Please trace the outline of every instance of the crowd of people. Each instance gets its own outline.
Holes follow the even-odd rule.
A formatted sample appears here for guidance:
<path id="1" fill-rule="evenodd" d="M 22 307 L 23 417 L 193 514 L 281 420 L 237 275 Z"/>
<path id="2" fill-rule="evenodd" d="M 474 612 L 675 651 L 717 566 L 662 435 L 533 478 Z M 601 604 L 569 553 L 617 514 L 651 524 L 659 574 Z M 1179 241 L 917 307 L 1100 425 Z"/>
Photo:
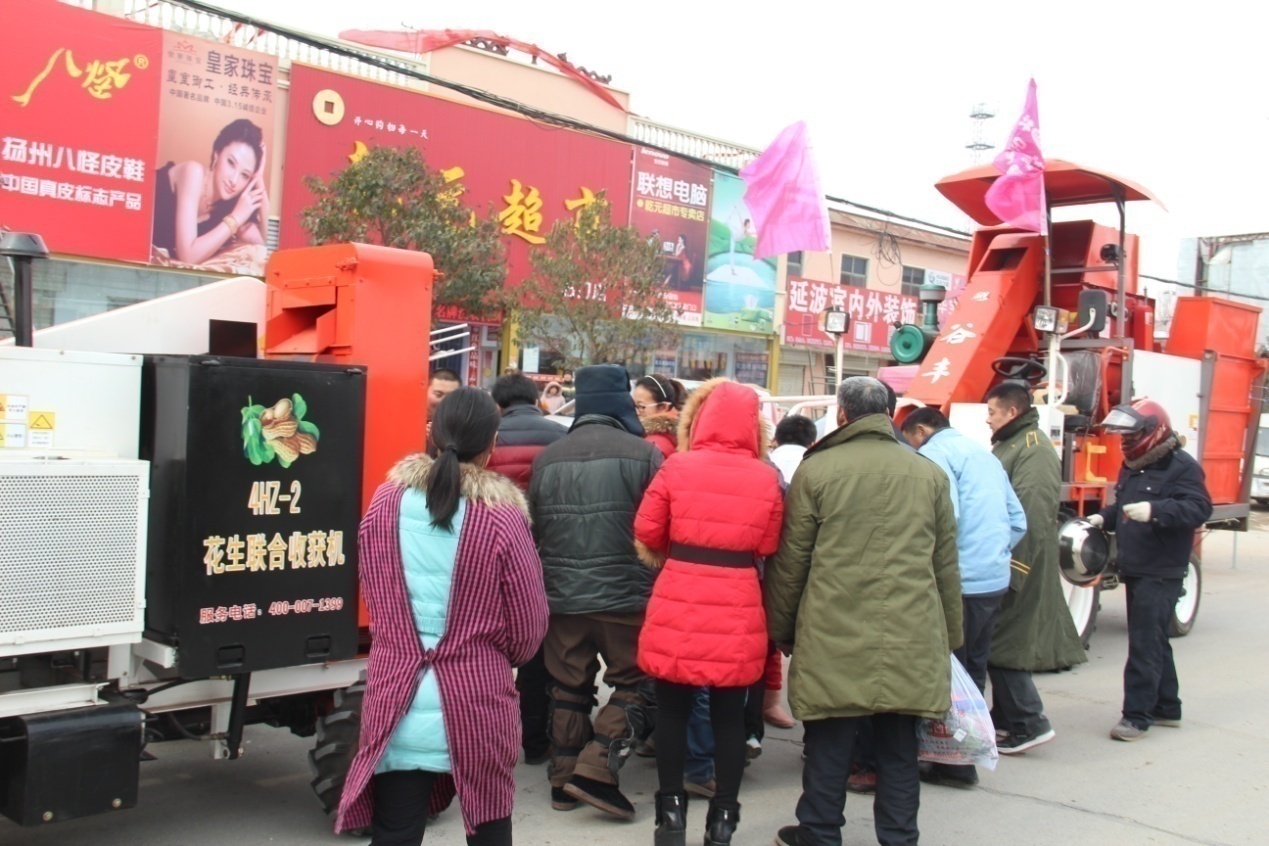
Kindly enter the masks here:
<path id="1" fill-rule="evenodd" d="M 804 728 L 804 763 L 795 823 L 775 833 L 783 846 L 841 844 L 846 791 L 874 792 L 874 827 L 880 844 L 917 844 L 920 782 L 967 788 L 979 781 L 974 766 L 920 763 L 917 720 L 941 718 L 950 707 L 951 653 L 990 698 L 1000 754 L 1022 754 L 1056 737 L 1031 675 L 1086 661 L 1062 594 L 1056 555 L 1061 466 L 1025 385 L 1004 381 L 987 394 L 991 451 L 956 431 L 937 408 L 914 409 L 896 426 L 894 392 L 876 378 L 848 377 L 837 390 L 836 427 L 820 437 L 812 420 L 788 416 L 769 437 L 754 390 L 727 379 L 711 379 L 689 395 L 676 380 L 654 374 L 631 383 L 624 368 L 610 364 L 581 367 L 567 382 L 575 410 L 569 430 L 546 418 L 536 384 L 521 374 L 505 374 L 488 394 L 443 371 L 431 377 L 427 450 L 402 460 L 376 494 L 361 526 L 361 588 L 374 623 L 361 742 L 344 788 L 336 830 L 369 828 L 373 846 L 419 845 L 429 820 L 458 796 L 468 844 L 511 844 L 515 763 L 547 764 L 551 808 L 562 813 L 584 805 L 630 821 L 637 811 L 621 789 L 620 772 L 632 755 L 656 757 L 653 842 L 659 846 L 686 844 L 690 794 L 709 800 L 702 819 L 706 846 L 730 845 L 741 821 L 741 775 L 761 750 L 764 724 Z M 1114 502 L 1089 521 L 1118 533 L 1121 574 L 1128 588 L 1130 643 L 1123 711 L 1110 737 L 1136 741 L 1154 725 L 1179 726 L 1182 701 L 1166 628 L 1197 528 L 1212 512 L 1199 466 L 1182 450 L 1163 409 L 1148 401 L 1115 408 L 1104 427 L 1122 434 L 1125 459 Z M 782 700 L 784 658 L 789 657 L 788 714 Z M 599 706 L 600 665 L 609 695 Z"/>

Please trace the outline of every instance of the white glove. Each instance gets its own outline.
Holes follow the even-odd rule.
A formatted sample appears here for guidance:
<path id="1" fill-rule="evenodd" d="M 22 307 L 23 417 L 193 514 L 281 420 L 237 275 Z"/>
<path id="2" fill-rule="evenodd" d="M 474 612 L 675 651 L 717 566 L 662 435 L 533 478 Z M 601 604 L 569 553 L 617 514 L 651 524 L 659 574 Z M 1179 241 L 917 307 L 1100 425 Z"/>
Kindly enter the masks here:
<path id="1" fill-rule="evenodd" d="M 1124 505 L 1122 511 L 1125 518 L 1136 521 L 1143 522 L 1149 522 L 1151 518 L 1151 512 L 1152 510 L 1150 502 L 1138 502 Z"/>
<path id="2" fill-rule="evenodd" d="M 1087 517 L 1087 522 L 1097 528 L 1102 528 L 1104 524 L 1104 520 L 1099 513 Z"/>

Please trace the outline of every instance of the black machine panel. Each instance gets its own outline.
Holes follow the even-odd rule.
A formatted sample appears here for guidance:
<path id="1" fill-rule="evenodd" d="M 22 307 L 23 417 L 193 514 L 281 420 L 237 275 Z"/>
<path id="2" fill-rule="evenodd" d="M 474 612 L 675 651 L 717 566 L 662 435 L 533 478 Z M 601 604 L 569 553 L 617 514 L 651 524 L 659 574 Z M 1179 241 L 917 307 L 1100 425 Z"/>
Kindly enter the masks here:
<path id="1" fill-rule="evenodd" d="M 243 673 L 354 657 L 357 649 L 357 530 L 359 522 L 366 380 L 364 369 L 331 365 L 207 356 L 147 356 L 143 377 L 142 457 L 153 462 L 147 573 L 147 637 L 176 646 L 179 672 L 186 678 Z"/>

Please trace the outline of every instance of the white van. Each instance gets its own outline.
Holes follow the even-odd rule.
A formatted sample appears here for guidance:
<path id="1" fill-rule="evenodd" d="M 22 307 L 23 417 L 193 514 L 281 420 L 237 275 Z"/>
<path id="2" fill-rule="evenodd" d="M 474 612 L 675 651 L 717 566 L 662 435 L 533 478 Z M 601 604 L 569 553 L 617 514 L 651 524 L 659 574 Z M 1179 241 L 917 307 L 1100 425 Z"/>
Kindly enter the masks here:
<path id="1" fill-rule="evenodd" d="M 1269 505 L 1269 412 L 1260 415 L 1260 420 L 1255 447 L 1251 496 L 1253 501 L 1263 506 Z"/>

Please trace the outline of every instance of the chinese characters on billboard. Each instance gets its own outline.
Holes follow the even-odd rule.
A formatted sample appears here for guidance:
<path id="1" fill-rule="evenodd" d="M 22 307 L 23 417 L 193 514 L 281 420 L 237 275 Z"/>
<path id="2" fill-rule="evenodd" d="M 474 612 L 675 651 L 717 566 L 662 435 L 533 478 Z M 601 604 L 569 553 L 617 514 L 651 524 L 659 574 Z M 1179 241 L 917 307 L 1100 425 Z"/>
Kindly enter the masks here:
<path id="1" fill-rule="evenodd" d="M 51 251 L 128 261 L 147 260 L 154 181 L 151 167 L 156 133 L 162 31 L 56 3 L 43 3 L 37 12 L 5 15 L 6 47 L 0 51 L 0 194 L 3 210 L 0 223 L 11 229 L 39 233 Z"/>
<path id="2" fill-rule="evenodd" d="M 709 238 L 709 254 L 704 297 L 704 326 L 769 334 L 774 330 L 774 318 L 777 266 L 774 258 L 761 260 L 754 259 L 753 254 L 757 233 L 748 209 L 743 200 L 746 185 L 741 178 L 718 171 L 714 176 Z"/>
<path id="3" fill-rule="evenodd" d="M 466 204 L 482 215 L 492 212 L 498 219 L 507 249 L 508 285 L 516 285 L 528 275 L 530 251 L 544 243 L 553 223 L 572 219 L 582 206 L 594 202 L 602 191 L 611 205 L 615 224 L 625 224 L 629 198 L 630 146 L 419 93 L 298 64 L 291 68 L 284 189 L 287 200 L 279 241 L 283 248 L 306 246 L 310 241 L 300 222 L 300 213 L 309 203 L 310 193 L 303 179 L 310 175 L 326 181 L 377 146 L 418 147 L 430 166 L 442 172 Z"/>
<path id="4" fill-rule="evenodd" d="M 274 120 L 276 70 L 272 58 L 56 3 L 47 3 L 35 14 L 16 16 L 7 23 L 11 47 L 0 54 L 0 193 L 5 199 L 4 225 L 40 234 L 52 252 L 224 272 L 263 274 L 268 213 L 266 152 Z"/>
<path id="5" fill-rule="evenodd" d="M 709 228 L 707 219 L 712 171 L 657 150 L 639 147 L 634 154 L 631 224 L 658 246 L 664 258 L 666 299 L 675 307 L 680 325 L 702 326 L 703 286 Z"/>
<path id="6" fill-rule="evenodd" d="M 847 311 L 851 318 L 851 325 L 842 342 L 847 350 L 889 354 L 889 343 L 895 322 L 916 323 L 918 318 L 918 302 L 915 297 L 794 277 L 790 277 L 787 283 L 788 293 L 784 331 L 784 343 L 832 349 L 834 345 L 834 338 L 819 329 L 821 313 L 832 306 Z"/>
<path id="7" fill-rule="evenodd" d="M 268 158 L 272 142 L 276 97 L 276 64 L 271 57 L 166 31 L 164 41 L 159 136 L 156 161 L 151 260 L 154 264 L 262 276 L 267 256 L 267 222 L 270 211 L 268 192 Z"/>

